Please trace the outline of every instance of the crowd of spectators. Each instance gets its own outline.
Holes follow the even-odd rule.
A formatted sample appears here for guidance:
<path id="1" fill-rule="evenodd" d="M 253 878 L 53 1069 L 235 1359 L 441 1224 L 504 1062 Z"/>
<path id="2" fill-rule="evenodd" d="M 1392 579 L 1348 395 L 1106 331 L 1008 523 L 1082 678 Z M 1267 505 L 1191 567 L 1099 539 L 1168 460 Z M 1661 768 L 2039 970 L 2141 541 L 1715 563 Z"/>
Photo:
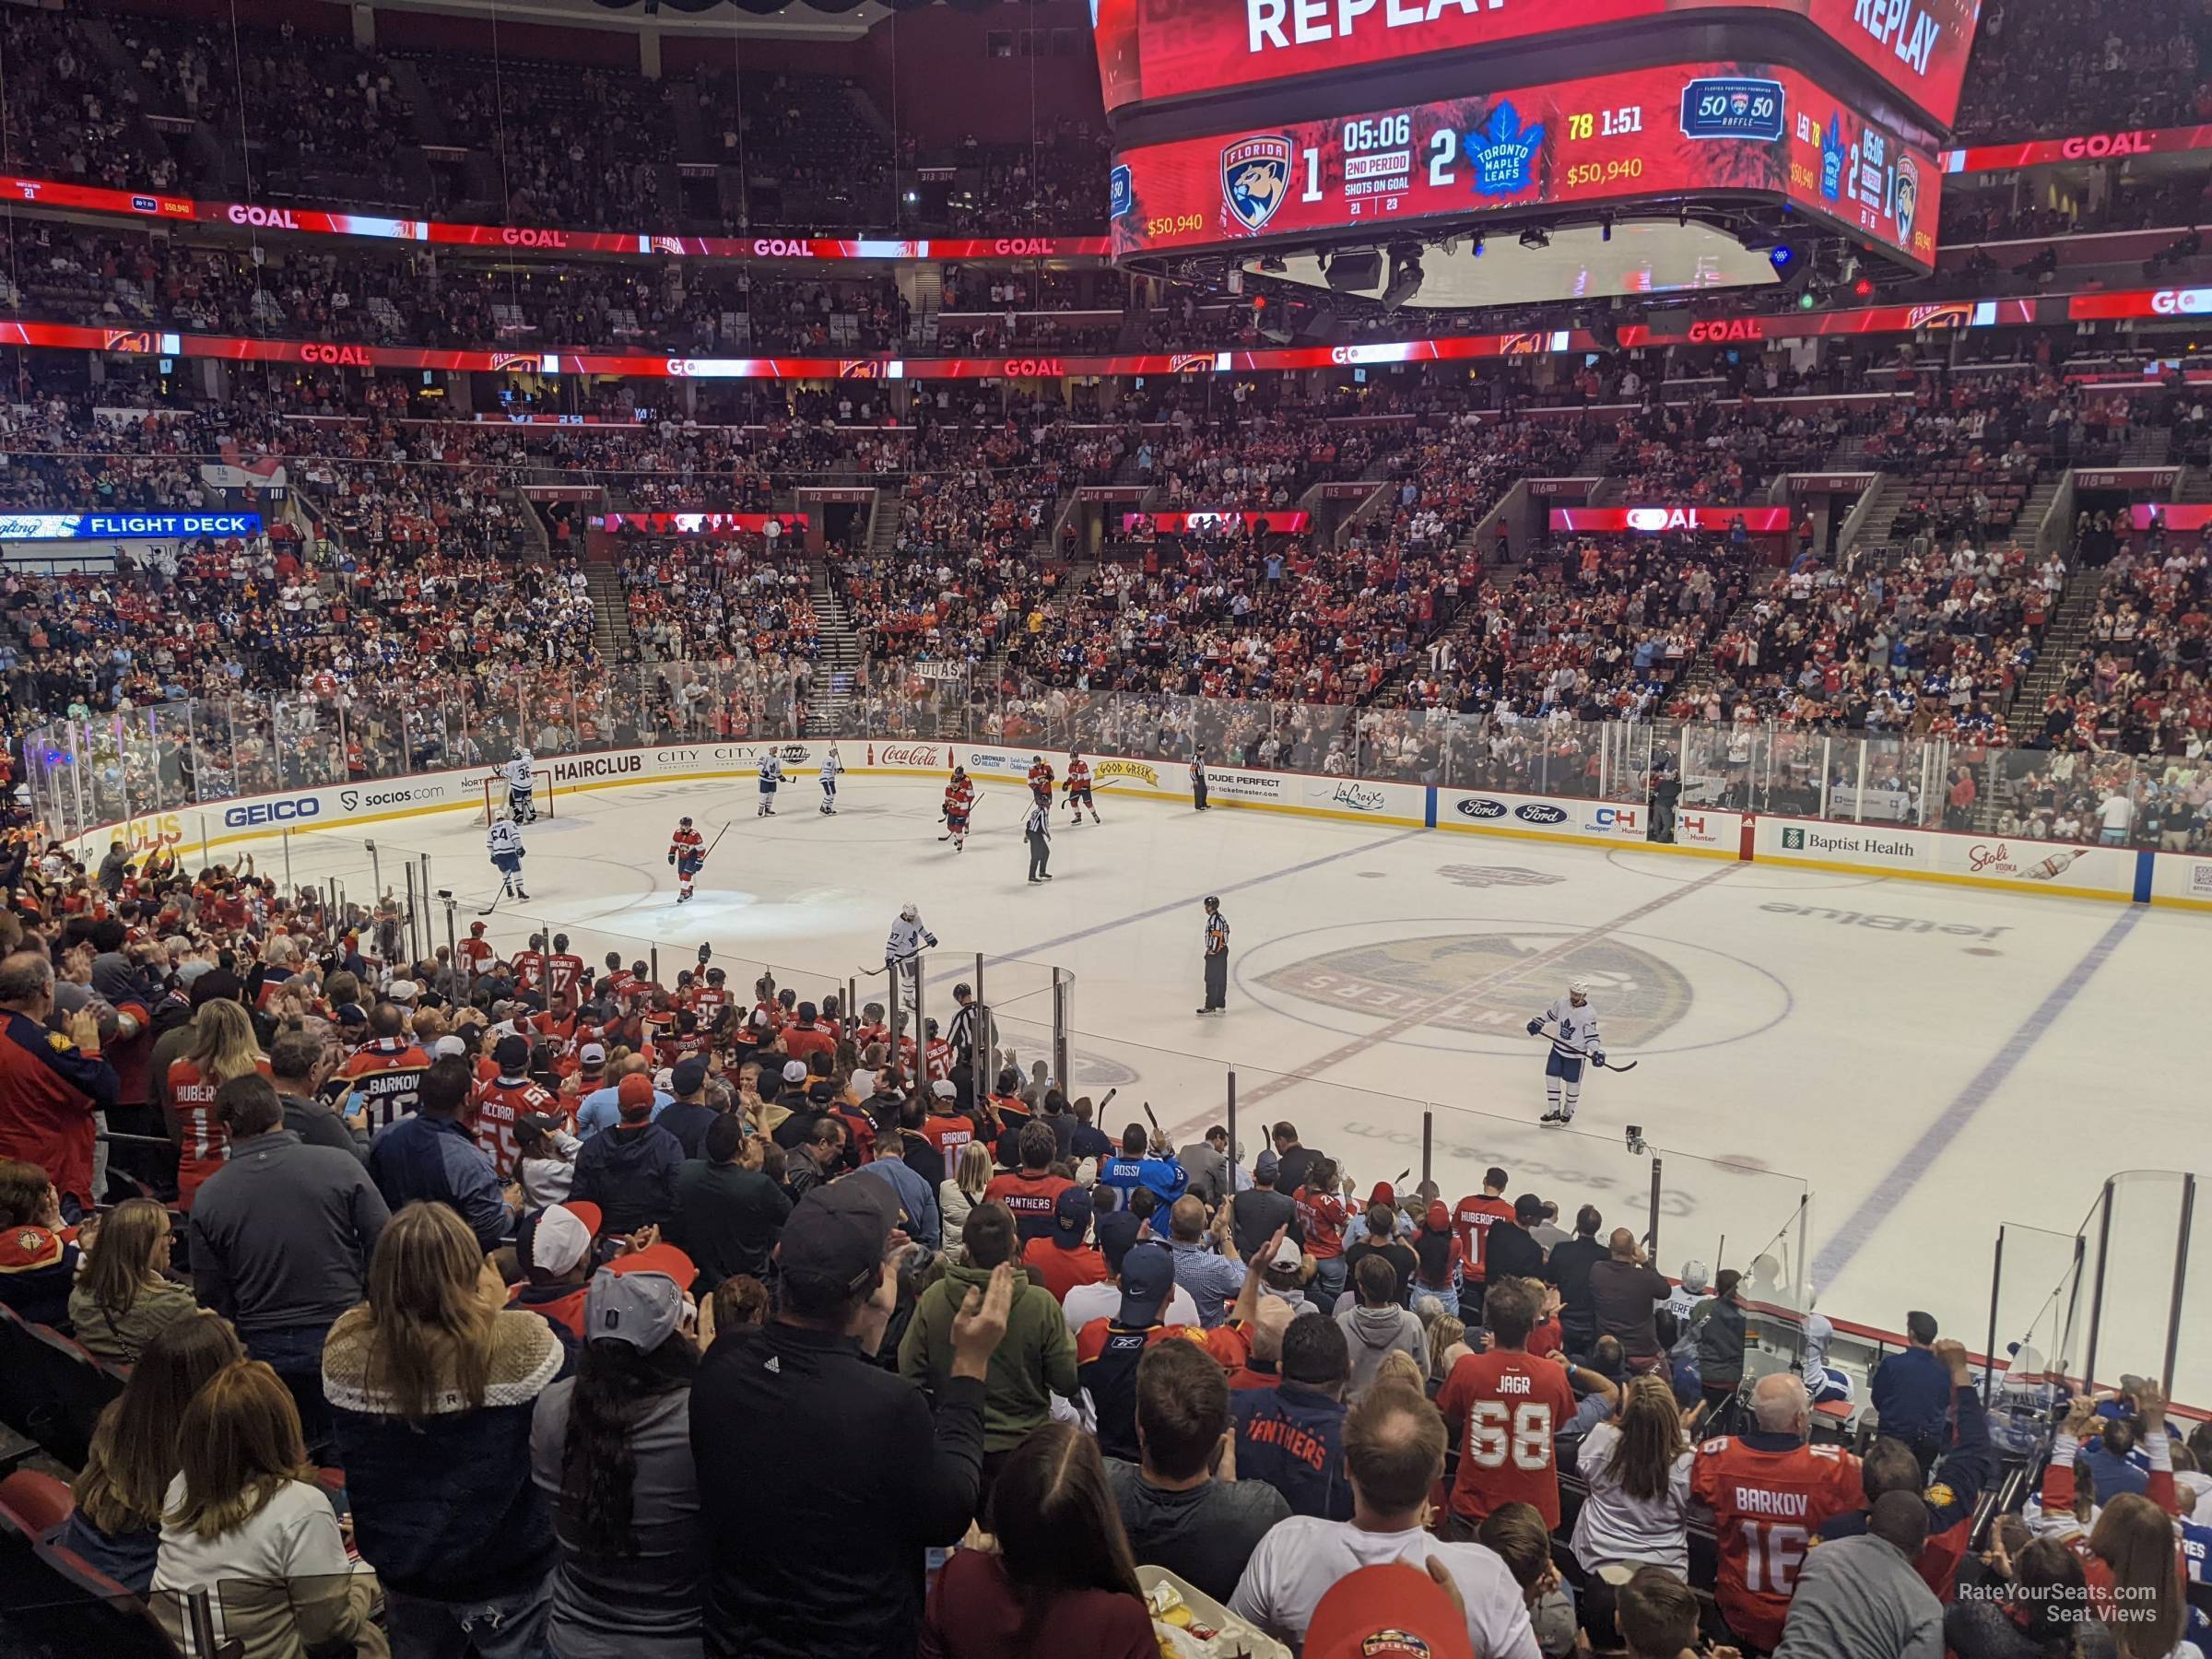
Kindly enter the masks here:
<path id="1" fill-rule="evenodd" d="M 1492 1659 L 1677 1659 L 1705 1634 L 1780 1654 L 2002 1659 L 2047 1583 L 2076 1586 L 2084 1630 L 2147 1641 L 2099 1650 L 2195 1659 L 2177 1527 L 2194 1526 L 2207 1436 L 2171 1437 L 2162 1392 L 2140 1377 L 2050 1415 L 2042 1480 L 2006 1482 L 1975 1363 L 1920 1312 L 1898 1351 L 1863 1373 L 1830 1360 L 1831 1322 L 1796 1311 L 1774 1258 L 1660 1273 L 1621 1218 L 1488 1167 L 1463 1196 L 1375 1178 L 1276 1120 L 1254 1157 L 1221 1125 L 1123 1129 L 959 1020 L 944 1040 L 771 981 L 735 995 L 711 959 L 662 986 L 645 963 L 586 965 L 564 935 L 494 936 L 411 959 L 400 930 L 254 873 L 117 847 L 95 872 L 18 840 L 0 946 L 0 1221 L 10 1240 L 0 1304 L 81 1361 L 66 1384 L 0 1374 L 0 1411 L 65 1466 L 9 1480 L 10 1512 L 45 1512 L 47 1557 L 182 1634 L 204 1618 L 254 1651 L 740 1653 L 988 1656 L 1037 1650 L 1151 1659 L 1163 1584 L 1315 1656 L 1406 1648 Z M 1816 1426 L 1816 1400 L 1850 1413 L 1863 1389 L 1877 1415 L 1856 1454 Z M 2006 1405 L 2049 1408 L 2048 1382 L 2006 1380 Z M 57 1385 L 90 1392 L 68 1412 L 26 1413 Z M 1820 1546 L 1767 1547 L 1776 1513 Z"/>

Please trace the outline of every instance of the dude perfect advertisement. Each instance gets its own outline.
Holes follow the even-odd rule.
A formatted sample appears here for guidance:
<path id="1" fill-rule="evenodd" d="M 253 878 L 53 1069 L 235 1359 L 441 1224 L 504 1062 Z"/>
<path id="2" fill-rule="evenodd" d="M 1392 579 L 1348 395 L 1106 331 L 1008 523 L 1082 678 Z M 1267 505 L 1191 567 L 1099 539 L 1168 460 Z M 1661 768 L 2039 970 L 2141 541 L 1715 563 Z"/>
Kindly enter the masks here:
<path id="1" fill-rule="evenodd" d="M 1287 78 L 1540 36 L 1583 33 L 1616 23 L 1716 7 L 1798 17 L 1945 127 L 1952 124 L 1982 0 L 1092 0 L 1094 33 L 1106 108 L 1210 93 Z"/>
<path id="2" fill-rule="evenodd" d="M 1342 231 L 1383 233 L 1398 226 L 1510 208 L 1735 191 L 1783 196 L 1924 266 L 1933 266 L 1939 179 L 1933 158 L 1793 70 L 1754 65 L 1710 63 L 1639 70 L 1327 120 L 1120 149 L 1111 191 L 1112 242 L 1116 256 Z"/>

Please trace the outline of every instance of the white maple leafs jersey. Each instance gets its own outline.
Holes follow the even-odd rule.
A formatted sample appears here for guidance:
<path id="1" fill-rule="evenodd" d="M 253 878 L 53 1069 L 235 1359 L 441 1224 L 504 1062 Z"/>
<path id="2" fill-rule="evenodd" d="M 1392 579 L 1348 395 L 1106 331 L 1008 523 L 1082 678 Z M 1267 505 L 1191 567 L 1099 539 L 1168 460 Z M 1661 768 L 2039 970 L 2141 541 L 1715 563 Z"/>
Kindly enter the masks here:
<path id="1" fill-rule="evenodd" d="M 759 778 L 762 783 L 781 783 L 782 777 L 780 759 L 772 753 L 763 757 L 759 764 Z"/>
<path id="2" fill-rule="evenodd" d="M 894 922 L 887 942 L 886 956 L 888 960 L 903 964 L 916 957 L 924 945 L 935 946 L 936 939 L 918 919 L 911 921 L 901 918 Z"/>
<path id="3" fill-rule="evenodd" d="M 506 764 L 503 771 L 511 791 L 529 793 L 534 785 L 533 767 L 531 762 L 518 757 Z"/>
<path id="4" fill-rule="evenodd" d="M 519 826 L 508 819 L 500 819 L 490 824 L 487 837 L 488 853 L 493 857 L 523 852 L 523 839 Z"/>
<path id="5" fill-rule="evenodd" d="M 845 769 L 841 759 L 832 751 L 825 756 L 820 764 L 819 774 L 824 779 L 834 779 L 842 773 Z"/>
<path id="6" fill-rule="evenodd" d="M 1568 996 L 1562 995 L 1550 1005 L 1545 1015 L 1555 1053 L 1569 1058 L 1585 1057 L 1602 1048 L 1597 1013 L 1594 1003 L 1587 1002 L 1578 1009 Z"/>

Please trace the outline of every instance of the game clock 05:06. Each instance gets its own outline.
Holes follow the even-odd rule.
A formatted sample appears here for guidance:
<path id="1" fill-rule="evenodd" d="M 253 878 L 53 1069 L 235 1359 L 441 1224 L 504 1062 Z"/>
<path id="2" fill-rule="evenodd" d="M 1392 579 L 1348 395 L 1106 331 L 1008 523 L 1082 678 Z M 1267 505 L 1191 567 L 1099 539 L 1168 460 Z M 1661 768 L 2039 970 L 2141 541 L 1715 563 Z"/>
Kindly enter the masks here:
<path id="1" fill-rule="evenodd" d="M 1402 112 L 1346 122 L 1342 130 L 1342 147 L 1347 155 L 1406 147 L 1411 141 L 1411 113 Z"/>

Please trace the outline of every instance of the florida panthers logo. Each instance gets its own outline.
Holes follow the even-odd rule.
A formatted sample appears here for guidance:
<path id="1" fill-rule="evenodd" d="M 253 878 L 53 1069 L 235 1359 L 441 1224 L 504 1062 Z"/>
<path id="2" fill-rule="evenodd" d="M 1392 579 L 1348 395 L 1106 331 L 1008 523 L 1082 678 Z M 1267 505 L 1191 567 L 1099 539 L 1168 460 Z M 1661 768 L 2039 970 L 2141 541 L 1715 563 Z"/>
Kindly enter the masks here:
<path id="1" fill-rule="evenodd" d="M 1225 147 L 1220 162 L 1224 200 L 1230 211 L 1247 230 L 1257 231 L 1272 218 L 1288 194 L 1293 152 L 1292 141 L 1281 135 L 1262 135 L 1242 139 Z"/>

